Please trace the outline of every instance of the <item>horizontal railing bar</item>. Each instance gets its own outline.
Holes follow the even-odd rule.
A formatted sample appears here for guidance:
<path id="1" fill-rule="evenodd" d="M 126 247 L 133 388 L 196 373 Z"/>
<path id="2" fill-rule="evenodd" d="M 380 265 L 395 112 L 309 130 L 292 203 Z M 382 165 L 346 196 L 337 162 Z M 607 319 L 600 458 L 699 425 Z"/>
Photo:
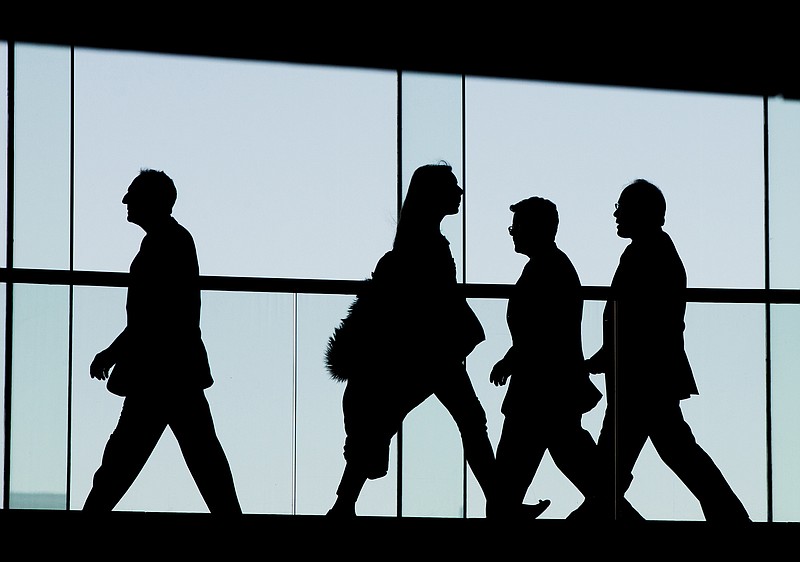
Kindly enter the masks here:
<path id="1" fill-rule="evenodd" d="M 243 292 L 331 294 L 355 295 L 364 284 L 363 280 L 287 278 L 200 275 L 201 290 Z M 21 268 L 0 268 L 0 282 L 20 284 L 36 284 L 111 287 L 127 287 L 129 274 L 125 272 L 114 272 Z M 800 304 L 800 289 L 713 288 L 687 288 L 684 295 L 687 302 L 707 303 L 772 304 Z M 465 283 L 461 285 L 467 298 L 486 298 L 507 299 L 510 295 L 513 284 Z M 588 301 L 602 301 L 614 299 L 614 292 L 610 287 L 600 286 L 582 286 L 583 298 Z"/>

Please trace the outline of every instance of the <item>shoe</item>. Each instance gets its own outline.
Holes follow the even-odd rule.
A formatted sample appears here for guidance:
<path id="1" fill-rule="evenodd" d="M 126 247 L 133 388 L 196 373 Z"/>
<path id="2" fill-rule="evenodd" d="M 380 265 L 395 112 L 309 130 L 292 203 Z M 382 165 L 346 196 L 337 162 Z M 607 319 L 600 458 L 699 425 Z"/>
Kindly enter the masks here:
<path id="1" fill-rule="evenodd" d="M 329 519 L 345 520 L 352 519 L 356 519 L 356 514 L 354 509 L 347 509 L 340 507 L 334 506 L 328 510 L 325 517 Z"/>
<path id="2" fill-rule="evenodd" d="M 644 521 L 646 519 L 624 498 L 618 501 L 616 520 L 622 522 Z"/>
<path id="3" fill-rule="evenodd" d="M 593 521 L 599 519 L 599 510 L 597 501 L 590 499 L 585 499 L 581 504 L 566 517 L 566 520 L 575 521 Z"/>
<path id="4" fill-rule="evenodd" d="M 551 502 L 548 498 L 544 500 L 540 500 L 537 504 L 532 505 L 530 504 L 522 504 L 520 508 L 520 514 L 522 519 L 536 519 L 550 506 Z"/>
<path id="5" fill-rule="evenodd" d="M 506 521 L 521 520 L 529 520 L 538 518 L 547 508 L 551 503 L 550 499 L 541 500 L 536 504 L 520 504 L 515 507 L 510 507 L 507 505 L 501 508 L 494 503 L 488 503 L 486 509 L 486 515 L 487 519 Z"/>

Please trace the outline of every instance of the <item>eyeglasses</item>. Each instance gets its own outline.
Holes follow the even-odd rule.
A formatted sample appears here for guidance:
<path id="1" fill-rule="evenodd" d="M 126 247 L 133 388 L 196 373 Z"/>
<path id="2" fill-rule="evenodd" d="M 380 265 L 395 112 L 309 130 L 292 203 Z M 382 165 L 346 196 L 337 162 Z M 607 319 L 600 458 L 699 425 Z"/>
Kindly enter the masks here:
<path id="1" fill-rule="evenodd" d="M 514 226 L 512 225 L 507 227 L 508 231 L 509 234 L 512 235 L 514 234 Z"/>

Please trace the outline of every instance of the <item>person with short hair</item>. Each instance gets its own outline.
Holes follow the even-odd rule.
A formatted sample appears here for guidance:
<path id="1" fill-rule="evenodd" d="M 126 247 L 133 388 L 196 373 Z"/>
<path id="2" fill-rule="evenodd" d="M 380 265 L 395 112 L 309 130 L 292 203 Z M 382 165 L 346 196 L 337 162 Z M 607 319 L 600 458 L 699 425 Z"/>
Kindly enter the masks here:
<path id="1" fill-rule="evenodd" d="M 555 243 L 559 220 L 557 207 L 552 201 L 539 197 L 531 197 L 509 206 L 514 216 L 509 231 L 512 237 L 515 251 L 529 258 L 513 288 L 507 307 L 507 322 L 513 343 L 505 355 L 494 365 L 489 380 L 496 386 L 509 384 L 501 407 L 505 418 L 496 453 L 498 491 L 496 500 L 486 508 L 492 517 L 537 517 L 551 502 L 544 499 L 533 505 L 524 504 L 524 499 L 546 451 L 550 454 L 556 465 L 586 498 L 595 494 L 596 445 L 592 436 L 581 424 L 583 414 L 593 408 L 601 397 L 600 391 L 594 386 L 584 365 L 581 329 L 583 310 L 580 278 L 570 259 Z"/>
<path id="2" fill-rule="evenodd" d="M 82 509 L 87 512 L 112 511 L 138 476 L 166 428 L 170 428 L 176 438 L 188 467 L 210 512 L 222 514 L 240 514 L 241 510 L 229 464 L 216 433 L 205 391 L 213 382 L 206 349 L 201 336 L 200 321 L 201 297 L 197 254 L 192 235 L 171 216 L 177 193 L 173 180 L 162 171 L 143 169 L 130 185 L 121 202 L 127 206 L 127 220 L 146 231 L 139 251 L 131 264 L 126 307 L 128 324 L 108 347 L 97 354 L 90 366 L 90 377 L 106 382 L 109 391 L 124 398 L 121 416 L 105 447 L 101 465 L 95 473 L 92 487 Z"/>
<path id="3" fill-rule="evenodd" d="M 603 342 L 601 348 L 586 361 L 587 369 L 594 374 L 605 373 L 607 405 L 598 443 L 601 473 L 599 497 L 584 502 L 571 516 L 580 517 L 587 515 L 604 519 L 629 520 L 642 518 L 624 496 L 633 479 L 633 468 L 648 438 L 660 457 L 698 500 L 707 521 L 750 522 L 747 511 L 707 452 L 699 445 L 681 410 L 681 401 L 699 393 L 684 345 L 687 275 L 682 261 L 670 236 L 663 229 L 666 213 L 666 199 L 659 188 L 647 180 L 637 179 L 622 190 L 614 211 L 618 236 L 632 240 L 622 253 L 611 284 L 611 297 L 606 304 L 603 316 Z"/>

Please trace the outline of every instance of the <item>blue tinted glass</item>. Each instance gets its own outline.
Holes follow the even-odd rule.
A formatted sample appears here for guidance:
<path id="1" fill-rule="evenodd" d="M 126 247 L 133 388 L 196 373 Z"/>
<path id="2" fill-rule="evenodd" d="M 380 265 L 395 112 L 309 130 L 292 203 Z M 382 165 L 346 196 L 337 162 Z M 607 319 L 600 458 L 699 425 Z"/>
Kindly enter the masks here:
<path id="1" fill-rule="evenodd" d="M 14 290 L 12 368 L 12 393 L 10 503 L 11 508 L 33 508 L 66 509 L 67 442 L 69 386 L 68 382 L 69 316 L 69 287 L 60 286 L 16 284 Z"/>

